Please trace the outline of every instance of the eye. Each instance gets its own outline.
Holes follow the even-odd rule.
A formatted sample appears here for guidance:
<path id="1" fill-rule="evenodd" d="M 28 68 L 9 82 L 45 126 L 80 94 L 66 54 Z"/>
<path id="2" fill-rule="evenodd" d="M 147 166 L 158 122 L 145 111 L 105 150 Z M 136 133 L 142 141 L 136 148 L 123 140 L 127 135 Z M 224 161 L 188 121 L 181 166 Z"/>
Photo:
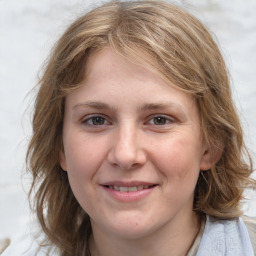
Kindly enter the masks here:
<path id="1" fill-rule="evenodd" d="M 158 115 L 160 116 L 156 116 L 150 119 L 148 123 L 152 125 L 162 126 L 170 123 L 174 121 L 169 117 Z"/>
<path id="2" fill-rule="evenodd" d="M 107 119 L 101 116 L 90 116 L 92 117 L 88 117 L 82 120 L 82 124 L 83 123 L 90 126 L 101 126 L 109 124 L 110 123 L 106 120 Z"/>

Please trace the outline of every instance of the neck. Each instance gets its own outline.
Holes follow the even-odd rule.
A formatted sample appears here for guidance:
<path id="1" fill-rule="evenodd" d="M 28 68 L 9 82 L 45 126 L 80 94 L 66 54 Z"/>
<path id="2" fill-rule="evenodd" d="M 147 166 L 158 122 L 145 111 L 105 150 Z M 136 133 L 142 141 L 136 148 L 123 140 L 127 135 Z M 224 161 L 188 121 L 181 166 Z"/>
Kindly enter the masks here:
<path id="1" fill-rule="evenodd" d="M 91 253 L 92 256 L 106 256 L 110 255 L 115 256 L 135 256 L 146 255 L 151 256 L 156 255 L 161 256 L 166 255 L 181 256 L 185 256 L 191 247 L 200 228 L 200 218 L 196 213 L 192 212 L 191 216 L 184 221 L 184 218 L 181 223 L 179 220 L 168 223 L 162 228 L 147 236 L 142 238 L 131 239 L 123 238 L 117 235 L 107 234 L 103 232 L 93 231 L 92 239 L 90 243 Z"/>

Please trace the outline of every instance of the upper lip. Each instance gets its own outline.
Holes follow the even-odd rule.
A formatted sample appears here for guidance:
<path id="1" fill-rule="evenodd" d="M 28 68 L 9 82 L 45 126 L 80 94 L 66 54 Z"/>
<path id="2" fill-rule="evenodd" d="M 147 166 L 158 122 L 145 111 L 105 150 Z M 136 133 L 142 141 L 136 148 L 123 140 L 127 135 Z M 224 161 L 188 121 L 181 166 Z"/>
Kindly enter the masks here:
<path id="1" fill-rule="evenodd" d="M 156 185 L 158 184 L 149 182 L 141 181 L 111 181 L 109 182 L 105 182 L 100 184 L 100 185 L 105 186 L 110 186 L 127 187 L 144 186 L 148 186 Z"/>

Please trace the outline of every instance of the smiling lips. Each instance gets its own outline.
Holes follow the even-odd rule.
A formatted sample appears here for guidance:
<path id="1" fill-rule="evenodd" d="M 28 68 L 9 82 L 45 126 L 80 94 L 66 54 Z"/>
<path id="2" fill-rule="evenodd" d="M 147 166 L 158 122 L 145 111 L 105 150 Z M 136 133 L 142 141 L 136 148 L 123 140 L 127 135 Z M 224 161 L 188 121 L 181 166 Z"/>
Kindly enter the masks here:
<path id="1" fill-rule="evenodd" d="M 106 186 L 110 189 L 112 189 L 116 191 L 125 192 L 132 192 L 139 191 L 145 189 L 151 188 L 152 187 L 156 185 L 147 185 L 131 186 L 124 186 L 108 185 L 110 186 Z"/>
<path id="2" fill-rule="evenodd" d="M 150 194 L 154 188 L 158 186 L 157 184 L 148 183 L 142 182 L 132 182 L 130 183 L 116 182 L 106 184 L 102 184 L 102 186 L 109 196 L 114 199 L 121 202 L 129 202 L 141 200 Z"/>

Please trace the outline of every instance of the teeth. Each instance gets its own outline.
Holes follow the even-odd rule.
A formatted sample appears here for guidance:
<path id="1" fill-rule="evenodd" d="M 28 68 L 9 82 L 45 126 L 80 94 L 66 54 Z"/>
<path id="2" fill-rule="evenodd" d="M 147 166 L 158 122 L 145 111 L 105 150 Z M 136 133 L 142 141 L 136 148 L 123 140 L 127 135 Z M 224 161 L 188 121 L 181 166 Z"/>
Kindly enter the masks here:
<path id="1" fill-rule="evenodd" d="M 141 185 L 137 187 L 137 190 L 142 190 L 143 188 L 143 186 Z"/>
<path id="2" fill-rule="evenodd" d="M 120 192 L 128 192 L 128 187 L 120 187 Z"/>
<path id="3" fill-rule="evenodd" d="M 109 185 L 108 187 L 111 189 L 122 192 L 134 192 L 140 190 L 147 189 L 151 186 L 148 185 L 144 186 L 142 185 L 130 187 L 119 186 L 121 187 L 114 185 L 116 186 Z"/>
<path id="4" fill-rule="evenodd" d="M 128 190 L 130 192 L 137 191 L 137 187 L 129 187 Z"/>

